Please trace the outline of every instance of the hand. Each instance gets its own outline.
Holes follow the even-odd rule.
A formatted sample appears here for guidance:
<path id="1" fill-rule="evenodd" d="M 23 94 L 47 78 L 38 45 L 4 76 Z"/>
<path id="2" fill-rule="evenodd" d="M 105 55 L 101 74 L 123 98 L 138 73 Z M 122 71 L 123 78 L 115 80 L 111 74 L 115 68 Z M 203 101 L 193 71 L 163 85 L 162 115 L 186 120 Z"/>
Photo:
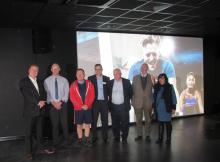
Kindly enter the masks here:
<path id="1" fill-rule="evenodd" d="M 88 108 L 88 106 L 87 105 L 83 105 L 82 108 L 83 110 L 87 110 Z"/>
<path id="2" fill-rule="evenodd" d="M 60 110 L 61 108 L 62 102 L 58 101 L 52 101 L 51 103 L 55 109 Z"/>
<path id="3" fill-rule="evenodd" d="M 40 101 L 38 104 L 40 108 L 40 109 L 44 107 L 45 105 L 45 101 Z"/>

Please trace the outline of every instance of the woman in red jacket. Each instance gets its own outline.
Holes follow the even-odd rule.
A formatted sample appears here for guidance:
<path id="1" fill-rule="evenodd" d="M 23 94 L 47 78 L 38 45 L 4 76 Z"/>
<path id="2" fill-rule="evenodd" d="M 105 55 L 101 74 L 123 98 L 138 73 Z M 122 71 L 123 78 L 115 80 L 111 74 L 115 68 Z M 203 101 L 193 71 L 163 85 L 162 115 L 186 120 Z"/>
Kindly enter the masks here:
<path id="1" fill-rule="evenodd" d="M 78 139 L 76 145 L 76 146 L 81 147 L 83 143 L 83 139 L 82 141 L 83 135 L 83 125 L 85 130 L 85 135 L 86 139 L 84 144 L 88 147 L 91 147 L 92 145 L 89 138 L 90 134 L 90 126 L 92 122 L 92 112 L 91 110 L 93 102 L 95 97 L 95 93 L 93 84 L 88 80 L 85 80 L 85 74 L 84 70 L 80 68 L 81 69 L 77 69 L 76 74 L 76 76 L 77 80 L 76 80 L 71 84 L 70 89 L 70 99 L 73 105 L 75 114 L 75 120 L 74 118 L 75 123 L 77 126 L 77 131 Z"/>

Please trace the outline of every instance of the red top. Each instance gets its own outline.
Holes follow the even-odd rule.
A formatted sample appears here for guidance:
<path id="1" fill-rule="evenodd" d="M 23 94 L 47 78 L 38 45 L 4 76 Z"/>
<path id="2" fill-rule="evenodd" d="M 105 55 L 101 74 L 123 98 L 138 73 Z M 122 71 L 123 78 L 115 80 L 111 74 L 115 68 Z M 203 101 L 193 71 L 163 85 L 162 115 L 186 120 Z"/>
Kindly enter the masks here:
<path id="1" fill-rule="evenodd" d="M 83 105 L 87 105 L 89 110 L 90 108 L 91 110 L 93 102 L 95 98 L 95 93 L 93 84 L 90 82 L 92 81 L 86 80 L 86 87 L 85 102 L 83 103 L 81 96 L 79 92 L 79 89 L 77 80 L 73 82 L 70 87 L 70 99 L 73 105 L 74 109 L 74 110 L 78 111 L 79 110 L 83 110 L 82 107 Z"/>

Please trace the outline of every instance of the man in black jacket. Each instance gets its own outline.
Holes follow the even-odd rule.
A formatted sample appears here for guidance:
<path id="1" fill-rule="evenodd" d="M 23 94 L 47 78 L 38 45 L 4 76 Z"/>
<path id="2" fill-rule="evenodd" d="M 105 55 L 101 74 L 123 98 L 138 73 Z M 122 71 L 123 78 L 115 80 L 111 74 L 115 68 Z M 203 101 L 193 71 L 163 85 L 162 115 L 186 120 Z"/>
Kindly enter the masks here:
<path id="1" fill-rule="evenodd" d="M 114 77 L 115 78 L 111 80 L 109 84 L 109 96 L 111 112 L 112 120 L 112 126 L 114 138 L 115 143 L 116 142 L 120 142 L 120 131 L 122 131 L 122 142 L 126 144 L 129 130 L 129 112 L 131 108 L 130 100 L 132 96 L 133 92 L 132 93 L 132 88 L 131 84 L 129 80 L 121 77 L 121 70 L 117 68 L 113 70 Z"/>
<path id="2" fill-rule="evenodd" d="M 89 76 L 88 79 L 93 83 L 95 90 L 95 100 L 93 106 L 93 122 L 92 126 L 93 134 L 93 142 L 94 144 L 97 140 L 97 121 L 100 113 L 101 116 L 102 128 L 102 134 L 103 142 L 106 143 L 108 142 L 108 101 L 108 86 L 110 79 L 109 77 L 103 75 L 102 72 L 103 71 L 102 66 L 101 64 L 96 64 L 95 67 L 95 75 Z"/>
<path id="3" fill-rule="evenodd" d="M 37 152 L 41 152 L 43 153 L 41 149 L 42 149 L 41 141 L 42 135 L 42 112 L 44 111 L 45 103 L 45 94 L 42 82 L 37 79 L 37 74 L 38 76 L 39 69 L 38 65 L 33 64 L 29 67 L 28 72 L 28 76 L 20 81 L 20 90 L 23 96 L 24 100 L 24 105 L 23 114 L 25 121 L 25 141 L 26 153 L 26 157 L 29 161 L 33 159 L 33 155 Z M 35 151 L 35 144 L 37 145 L 37 149 Z M 43 151 L 47 151 L 49 150 L 45 150 Z"/>

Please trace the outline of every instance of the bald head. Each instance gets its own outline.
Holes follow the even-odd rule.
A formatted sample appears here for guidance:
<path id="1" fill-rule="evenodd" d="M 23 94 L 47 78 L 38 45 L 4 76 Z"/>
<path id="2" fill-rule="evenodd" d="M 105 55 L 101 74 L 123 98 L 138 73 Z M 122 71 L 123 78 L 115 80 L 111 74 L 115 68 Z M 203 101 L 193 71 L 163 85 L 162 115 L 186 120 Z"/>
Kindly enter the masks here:
<path id="1" fill-rule="evenodd" d="M 120 69 L 118 68 L 117 68 L 113 70 L 114 79 L 116 80 L 120 80 L 121 78 L 121 74 L 122 74 Z"/>
<path id="2" fill-rule="evenodd" d="M 52 63 L 51 69 L 52 75 L 59 75 L 60 69 L 60 68 L 59 64 L 55 63 L 53 65 Z"/>

